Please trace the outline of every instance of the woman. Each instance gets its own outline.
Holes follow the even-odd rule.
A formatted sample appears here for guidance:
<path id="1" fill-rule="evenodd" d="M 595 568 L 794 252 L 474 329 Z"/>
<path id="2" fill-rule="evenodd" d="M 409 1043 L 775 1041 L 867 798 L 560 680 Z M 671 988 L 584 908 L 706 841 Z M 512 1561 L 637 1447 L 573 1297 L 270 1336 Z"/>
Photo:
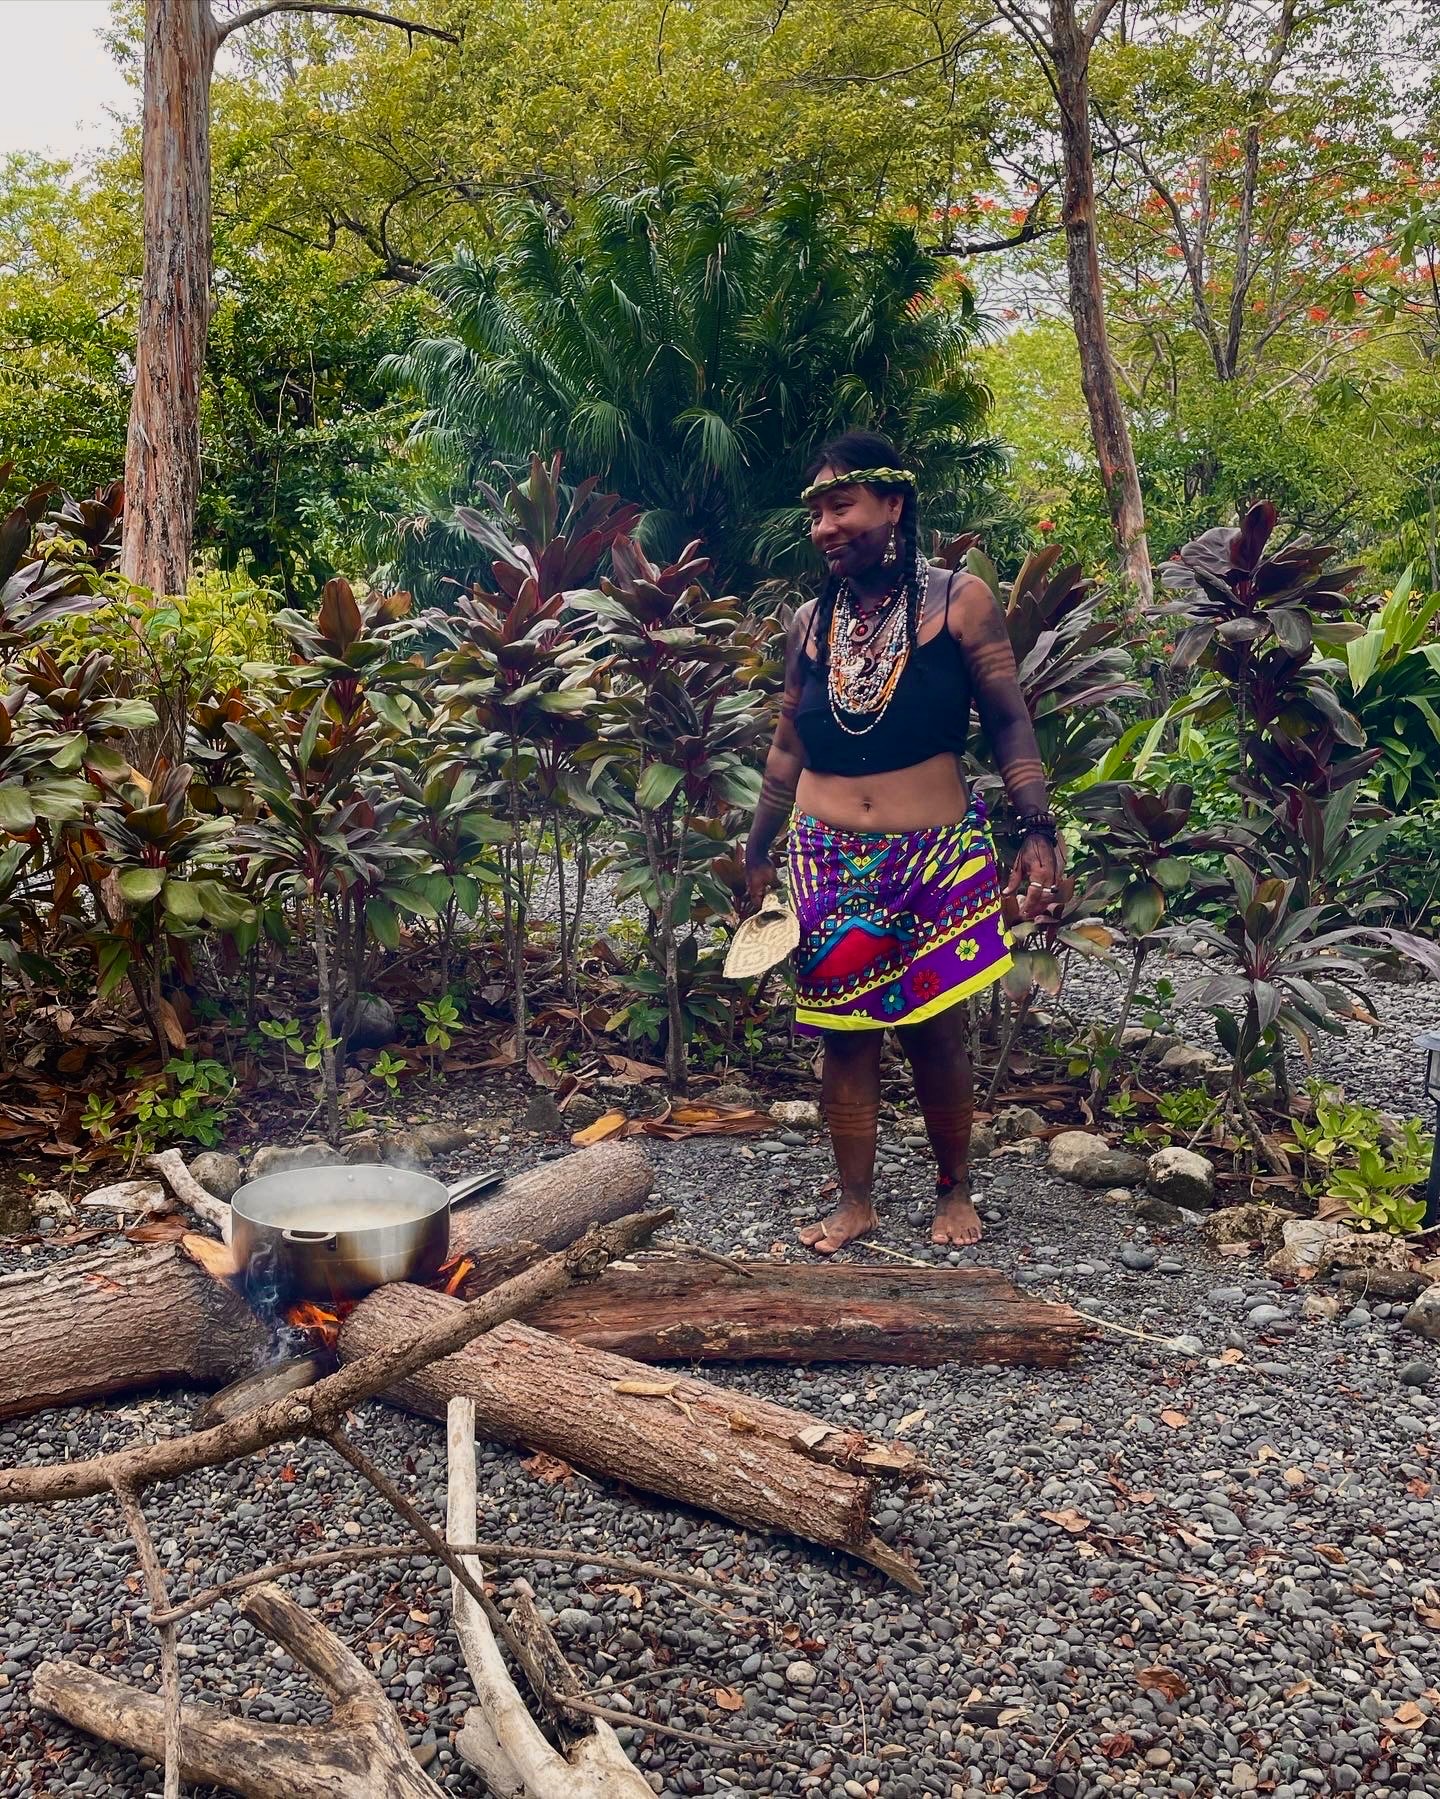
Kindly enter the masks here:
<path id="1" fill-rule="evenodd" d="M 797 955 L 797 1029 L 824 1038 L 822 1101 L 840 1178 L 841 1201 L 829 1217 L 800 1231 L 802 1242 L 829 1254 L 874 1228 L 873 1187 L 883 1030 L 893 1026 L 907 1055 L 938 1171 L 933 1243 L 964 1246 L 981 1239 L 967 1172 L 974 1086 L 956 1002 L 998 980 L 1011 963 L 1000 884 L 982 802 L 968 793 L 961 766 L 973 701 L 1024 836 L 1004 894 L 1019 895 L 1022 916 L 1035 917 L 1052 902 L 1060 872 L 1059 847 L 1033 728 L 1021 691 L 1004 619 L 987 585 L 973 576 L 931 568 L 920 553 L 915 480 L 885 438 L 851 431 L 826 446 L 808 473 L 809 532 L 829 571 L 819 599 L 800 607 L 790 631 L 784 699 L 745 852 L 750 904 L 756 906 L 777 878 L 770 851 L 794 804 L 800 809 L 790 834 L 790 887 L 803 932 Z"/>

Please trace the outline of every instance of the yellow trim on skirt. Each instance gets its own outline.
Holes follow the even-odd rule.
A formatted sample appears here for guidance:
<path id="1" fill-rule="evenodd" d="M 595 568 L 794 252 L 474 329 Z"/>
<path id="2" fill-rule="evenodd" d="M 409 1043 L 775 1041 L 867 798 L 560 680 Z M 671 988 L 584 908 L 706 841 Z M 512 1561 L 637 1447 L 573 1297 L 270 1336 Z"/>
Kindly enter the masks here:
<path id="1" fill-rule="evenodd" d="M 897 1022 L 858 1014 L 837 1014 L 796 1006 L 795 1022 L 822 1030 L 841 1031 L 896 1028 L 903 1029 L 937 1015 L 952 1005 L 993 984 L 1013 967 L 1013 957 L 1007 953 L 965 981 L 943 993 Z"/>

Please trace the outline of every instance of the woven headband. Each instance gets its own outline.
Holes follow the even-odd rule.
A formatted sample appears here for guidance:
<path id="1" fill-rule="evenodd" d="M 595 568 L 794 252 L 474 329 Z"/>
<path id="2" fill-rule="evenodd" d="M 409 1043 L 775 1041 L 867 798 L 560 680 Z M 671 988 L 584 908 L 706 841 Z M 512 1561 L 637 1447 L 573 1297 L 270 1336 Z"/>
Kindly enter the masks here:
<path id="1" fill-rule="evenodd" d="M 821 495 L 844 486 L 861 484 L 868 485 L 916 487 L 916 476 L 911 470 L 880 467 L 846 472 L 814 483 L 804 489 L 800 496 L 801 504 L 806 503 Z"/>

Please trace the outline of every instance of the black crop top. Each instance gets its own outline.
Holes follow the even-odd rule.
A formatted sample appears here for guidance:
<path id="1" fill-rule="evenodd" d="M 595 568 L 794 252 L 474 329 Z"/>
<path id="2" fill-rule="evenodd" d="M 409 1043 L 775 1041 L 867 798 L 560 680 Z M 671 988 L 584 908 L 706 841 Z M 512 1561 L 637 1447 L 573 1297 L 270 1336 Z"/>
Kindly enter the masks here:
<path id="1" fill-rule="evenodd" d="M 963 648 L 945 623 L 935 637 L 913 648 L 885 713 L 873 728 L 856 737 L 839 726 L 830 705 L 827 678 L 810 654 L 802 649 L 801 662 L 804 678 L 794 723 L 805 752 L 806 766 L 815 773 L 851 777 L 889 772 L 918 764 L 944 752 L 963 753 L 967 741 L 971 707 L 970 675 Z"/>

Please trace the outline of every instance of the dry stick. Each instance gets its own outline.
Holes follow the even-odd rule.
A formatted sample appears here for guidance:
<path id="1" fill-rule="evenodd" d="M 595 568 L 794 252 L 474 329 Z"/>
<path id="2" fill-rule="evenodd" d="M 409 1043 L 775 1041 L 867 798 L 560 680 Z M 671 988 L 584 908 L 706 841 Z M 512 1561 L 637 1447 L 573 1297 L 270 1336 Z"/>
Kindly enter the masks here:
<path id="1" fill-rule="evenodd" d="M 174 1148 L 143 1157 L 144 1164 L 159 1174 L 177 1200 L 224 1239 L 228 1240 L 231 1217 L 231 1206 L 210 1193 L 189 1171 L 179 1150 Z"/>
<path id="2" fill-rule="evenodd" d="M 385 1474 L 337 1425 L 324 1432 L 326 1442 L 400 1515 L 442 1562 L 481 1608 L 495 1632 L 524 1670 L 537 1697 L 544 1703 L 552 1701 L 551 1683 L 543 1664 L 533 1653 L 529 1645 L 515 1632 L 462 1559 L 416 1507 Z"/>
<path id="3" fill-rule="evenodd" d="M 181 1700 L 175 1626 L 172 1622 L 158 1625 L 162 1689 L 164 1701 L 164 1799 L 180 1799 Z M 112 1489 L 137 1548 L 149 1592 L 152 1611 L 168 1607 L 168 1592 L 164 1574 L 138 1498 L 134 1490 L 117 1481 Z"/>
<path id="4" fill-rule="evenodd" d="M 494 1542 L 452 1543 L 456 1555 L 475 1556 L 489 1562 L 522 1561 L 586 1565 L 688 1589 L 700 1589 L 737 1597 L 761 1599 L 767 1596 L 755 1587 L 720 1580 L 707 1574 L 675 1569 L 600 1552 L 593 1553 L 535 1544 Z M 425 1551 L 425 1542 L 418 1536 L 412 1544 L 349 1546 L 275 1562 L 199 1592 L 159 1613 L 150 1611 L 151 1624 L 174 1623 L 237 1593 L 287 1576 L 310 1573 L 330 1566 L 361 1565 L 369 1562 L 405 1558 Z"/>
<path id="5" fill-rule="evenodd" d="M 749 1280 L 759 1279 L 758 1272 L 737 1259 L 706 1249 L 701 1246 L 672 1239 L 665 1239 L 655 1243 L 652 1247 L 658 1250 L 684 1252 L 707 1262 L 726 1269 Z"/>
<path id="6" fill-rule="evenodd" d="M 390 1480 L 337 1425 L 324 1433 L 326 1441 L 412 1526 L 482 1608 L 493 1629 L 523 1669 L 537 1697 L 554 1711 L 573 1710 L 652 1732 L 732 1752 L 743 1751 L 746 1746 L 731 1740 L 702 1736 L 659 1722 L 601 1708 L 558 1690 L 534 1645 L 525 1641 L 523 1633 L 516 1631 L 468 1570 L 458 1554 Z"/>
<path id="7" fill-rule="evenodd" d="M 323 1435 L 349 1410 L 433 1362 L 445 1359 L 503 1321 L 521 1315 L 576 1280 L 593 1279 L 613 1260 L 642 1244 L 675 1214 L 668 1208 L 654 1214 L 633 1214 L 610 1225 L 592 1227 L 568 1249 L 551 1256 L 407 1340 L 362 1357 L 312 1385 L 210 1429 L 152 1443 L 139 1442 L 104 1456 L 61 1464 L 0 1470 L 0 1504 L 45 1502 L 91 1496 L 122 1484 L 134 1490 L 259 1451 L 284 1440 Z"/>

